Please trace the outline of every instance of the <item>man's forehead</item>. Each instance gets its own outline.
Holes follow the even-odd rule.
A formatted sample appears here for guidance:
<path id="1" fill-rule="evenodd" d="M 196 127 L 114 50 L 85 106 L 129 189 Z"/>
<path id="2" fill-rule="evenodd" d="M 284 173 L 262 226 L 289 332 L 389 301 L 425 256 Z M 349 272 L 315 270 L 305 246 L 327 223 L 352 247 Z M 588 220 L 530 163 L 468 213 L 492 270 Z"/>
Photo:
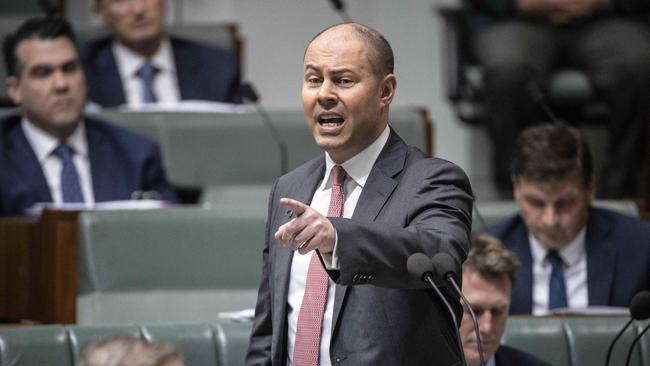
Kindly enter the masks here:
<path id="1" fill-rule="evenodd" d="M 72 41 L 65 37 L 61 37 L 46 39 L 33 37 L 24 40 L 19 43 L 16 49 L 19 61 L 25 64 L 38 63 L 56 63 L 61 62 L 61 59 L 69 60 L 78 58 L 76 50 Z"/>

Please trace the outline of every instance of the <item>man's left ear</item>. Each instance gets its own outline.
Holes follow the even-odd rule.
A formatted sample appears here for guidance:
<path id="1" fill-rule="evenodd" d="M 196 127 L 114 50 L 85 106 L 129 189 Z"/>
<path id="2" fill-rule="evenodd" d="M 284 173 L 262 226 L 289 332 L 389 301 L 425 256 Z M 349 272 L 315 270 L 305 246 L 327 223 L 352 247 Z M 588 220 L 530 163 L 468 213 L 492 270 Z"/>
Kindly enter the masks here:
<path id="1" fill-rule="evenodd" d="M 382 79 L 381 88 L 381 101 L 383 105 L 389 105 L 392 101 L 395 94 L 396 86 L 396 79 L 393 73 L 389 73 Z"/>

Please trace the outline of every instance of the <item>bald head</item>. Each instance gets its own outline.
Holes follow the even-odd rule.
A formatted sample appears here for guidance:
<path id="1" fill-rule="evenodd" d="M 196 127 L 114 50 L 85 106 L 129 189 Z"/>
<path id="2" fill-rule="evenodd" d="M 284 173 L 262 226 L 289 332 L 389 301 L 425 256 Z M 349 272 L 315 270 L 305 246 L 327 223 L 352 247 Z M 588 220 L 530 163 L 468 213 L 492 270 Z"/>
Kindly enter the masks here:
<path id="1" fill-rule="evenodd" d="M 315 41 L 320 39 L 324 35 L 335 35 L 344 39 L 350 37 L 354 37 L 363 41 L 367 46 L 367 57 L 375 75 L 379 78 L 394 72 L 394 60 L 393 51 L 390 45 L 383 35 L 374 29 L 370 27 L 357 23 L 345 23 L 335 25 L 327 28 L 316 35 L 309 43 L 305 53 Z"/>

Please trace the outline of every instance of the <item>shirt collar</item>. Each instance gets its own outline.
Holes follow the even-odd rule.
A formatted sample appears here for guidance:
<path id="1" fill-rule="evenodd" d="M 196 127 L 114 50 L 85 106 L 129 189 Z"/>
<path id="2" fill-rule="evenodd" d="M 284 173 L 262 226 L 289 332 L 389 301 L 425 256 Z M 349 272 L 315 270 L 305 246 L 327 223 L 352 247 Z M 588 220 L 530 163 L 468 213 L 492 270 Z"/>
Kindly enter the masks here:
<path id="1" fill-rule="evenodd" d="M 387 141 L 390 133 L 390 129 L 387 125 L 383 131 L 376 140 L 363 150 L 348 160 L 341 164 L 349 177 L 363 189 L 373 166 L 380 153 Z M 334 165 L 338 165 L 333 161 L 328 153 L 325 153 L 326 163 L 326 171 L 324 179 L 324 188 L 331 184 L 330 179 L 330 173 Z"/>
<path id="2" fill-rule="evenodd" d="M 585 249 L 586 227 L 583 227 L 572 241 L 566 246 L 558 251 L 559 254 L 566 266 L 571 266 L 578 262 L 578 261 L 582 256 Z M 533 261 L 536 264 L 541 264 L 545 261 L 548 251 L 530 232 L 529 234 L 529 239 Z"/>
<path id="3" fill-rule="evenodd" d="M 162 72 L 166 72 L 175 73 L 175 66 L 170 42 L 168 38 L 163 39 L 157 52 L 149 59 L 147 59 L 136 53 L 118 42 L 113 42 L 112 48 L 118 67 L 122 79 L 125 79 L 135 77 L 137 72 L 144 63 L 148 61 Z"/>
<path id="4" fill-rule="evenodd" d="M 21 124 L 24 133 L 28 141 L 32 147 L 38 160 L 41 164 L 51 155 L 53 151 L 61 142 L 56 138 L 34 125 L 25 118 L 23 118 Z M 65 141 L 75 152 L 81 156 L 87 156 L 88 150 L 87 141 L 85 133 L 85 126 L 82 120 L 69 138 Z"/>

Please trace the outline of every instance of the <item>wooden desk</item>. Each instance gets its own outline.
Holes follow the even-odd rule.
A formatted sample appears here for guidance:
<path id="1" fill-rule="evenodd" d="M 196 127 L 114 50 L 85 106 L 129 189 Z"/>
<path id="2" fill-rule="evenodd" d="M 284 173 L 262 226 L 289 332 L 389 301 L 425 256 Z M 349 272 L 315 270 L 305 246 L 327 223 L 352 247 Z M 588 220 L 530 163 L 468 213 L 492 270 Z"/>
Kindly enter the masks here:
<path id="1" fill-rule="evenodd" d="M 69 211 L 45 210 L 40 218 L 8 218 L 0 219 L 0 320 L 7 322 L 15 322 L 26 320 L 47 324 L 52 323 L 75 324 L 76 312 L 78 245 L 77 212 Z"/>

